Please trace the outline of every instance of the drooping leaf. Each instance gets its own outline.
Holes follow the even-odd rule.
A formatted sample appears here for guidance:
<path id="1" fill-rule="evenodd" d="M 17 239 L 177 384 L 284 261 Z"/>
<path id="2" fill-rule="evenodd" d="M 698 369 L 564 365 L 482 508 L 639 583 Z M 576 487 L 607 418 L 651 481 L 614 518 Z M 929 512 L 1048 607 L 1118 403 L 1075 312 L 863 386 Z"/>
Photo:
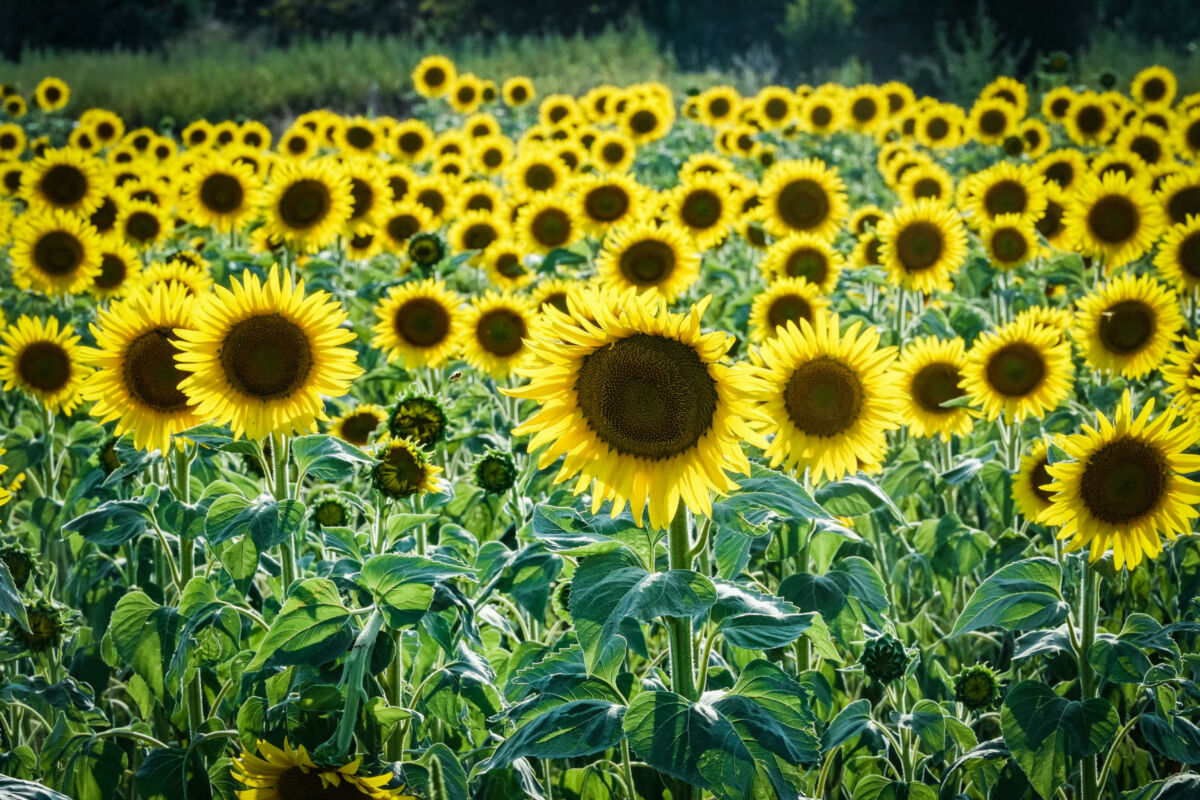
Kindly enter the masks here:
<path id="1" fill-rule="evenodd" d="M 624 706 L 609 701 L 584 699 L 558 705 L 524 723 L 498 747 L 491 757 L 479 763 L 473 770 L 473 775 L 504 767 L 521 757 L 564 758 L 590 755 L 615 746 L 624 736 L 622 724 L 626 711 Z"/>
<path id="2" fill-rule="evenodd" d="M 209 544 L 214 546 L 239 536 L 250 536 L 260 552 L 276 546 L 287 539 L 299 528 L 304 516 L 304 507 L 299 501 L 291 500 L 278 501 L 270 494 L 264 493 L 251 500 L 239 494 L 229 494 L 216 499 L 208 509 L 204 529 L 205 537 Z"/>
<path id="3" fill-rule="evenodd" d="M 247 666 L 247 670 L 256 670 L 266 666 L 286 666 L 303 663 L 320 664 L 346 652 L 354 637 L 349 624 L 350 614 L 343 604 L 335 586 L 329 579 L 311 578 L 294 585 L 289 596 L 264 637 L 257 653 Z"/>
<path id="4" fill-rule="evenodd" d="M 1006 565 L 988 577 L 971 596 L 955 624 L 951 636 L 987 627 L 998 627 L 1008 630 L 1029 630 L 1056 625 L 1067 617 L 1068 607 L 1060 596 L 1061 569 L 1053 559 L 1038 557 Z"/>

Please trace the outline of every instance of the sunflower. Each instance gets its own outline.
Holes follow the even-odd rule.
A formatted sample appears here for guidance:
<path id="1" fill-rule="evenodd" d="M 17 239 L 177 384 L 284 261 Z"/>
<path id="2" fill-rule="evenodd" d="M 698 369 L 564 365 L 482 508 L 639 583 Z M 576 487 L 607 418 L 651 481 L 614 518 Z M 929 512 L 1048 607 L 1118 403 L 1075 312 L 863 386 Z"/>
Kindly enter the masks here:
<path id="1" fill-rule="evenodd" d="M 1147 122 L 1123 127 L 1115 140 L 1115 149 L 1119 152 L 1136 154 L 1146 165 L 1152 166 L 1162 163 L 1170 163 L 1173 159 L 1173 146 L 1170 133 L 1157 126 Z"/>
<path id="2" fill-rule="evenodd" d="M 2 123 L 0 127 L 0 159 L 10 159 L 17 158 L 24 151 L 27 144 L 27 137 L 23 128 L 15 123 Z"/>
<path id="3" fill-rule="evenodd" d="M 522 107 L 536 98 L 536 92 L 532 80 L 523 76 L 514 76 L 504 81 L 501 90 L 501 94 L 505 103 L 511 107 Z"/>
<path id="4" fill-rule="evenodd" d="M 361 758 L 337 768 L 320 768 L 311 759 L 303 745 L 293 748 L 285 738 L 282 750 L 263 740 L 257 742 L 257 755 L 245 751 L 233 758 L 232 777 L 247 789 L 236 792 L 240 800 L 416 800 L 398 790 L 382 788 L 392 780 L 391 772 L 372 777 L 357 775 Z"/>
<path id="5" fill-rule="evenodd" d="M 414 235 L 408 240 L 407 253 L 409 260 L 423 270 L 427 271 L 439 263 L 446 257 L 447 251 L 444 241 L 437 234 L 421 232 Z"/>
<path id="6" fill-rule="evenodd" d="M 1187 223 L 1174 225 L 1169 228 L 1160 242 L 1154 264 L 1160 276 L 1171 284 L 1181 293 L 1188 293 L 1200 290 L 1200 216 L 1192 216 Z"/>
<path id="7" fill-rule="evenodd" d="M 1181 113 L 1177 115 L 1171 127 L 1173 149 L 1180 156 L 1195 161 L 1200 160 L 1200 109 L 1196 109 L 1186 113 Z"/>
<path id="8" fill-rule="evenodd" d="M 630 175 L 621 173 L 590 175 L 579 178 L 573 187 L 578 217 L 584 227 L 592 233 L 600 234 L 612 227 L 638 218 L 641 212 L 646 189 Z"/>
<path id="9" fill-rule="evenodd" d="M 28 213 L 22 216 L 14 228 L 13 245 L 10 252 L 13 268 L 13 281 L 19 288 L 36 290 L 53 295 L 82 292 L 91 284 L 100 270 L 102 257 L 100 238 L 92 226 L 76 215 L 59 210 L 46 213 Z"/>
<path id="10" fill-rule="evenodd" d="M 1160 207 L 1145 187 L 1116 173 L 1109 173 L 1101 178 L 1089 177 L 1075 192 L 1067 209 L 1064 221 L 1069 235 L 1085 253 L 1095 256 L 1103 256 L 1106 268 L 1111 269 L 1122 266 L 1138 258 L 1151 247 L 1163 229 L 1163 215 Z"/>
<path id="11" fill-rule="evenodd" d="M 468 212 L 459 217 L 451 227 L 447 235 L 450 246 L 454 252 L 483 251 L 495 242 L 503 238 L 508 234 L 507 225 L 497 220 L 492 213 L 481 210 Z M 479 259 L 478 253 L 471 261 L 476 264 Z"/>
<path id="12" fill-rule="evenodd" d="M 338 129 L 335 143 L 338 148 L 348 155 L 372 155 L 380 145 L 382 137 L 374 121 L 361 116 L 352 118 L 345 120 L 343 125 Z"/>
<path id="13" fill-rule="evenodd" d="M 380 430 L 385 430 L 389 411 L 377 405 L 364 403 L 360 403 L 351 410 L 329 422 L 328 430 L 333 435 L 357 447 L 364 447 L 369 444 L 373 435 Z"/>
<path id="14" fill-rule="evenodd" d="M 385 351 L 389 361 L 399 359 L 407 369 L 421 365 L 438 367 L 455 354 L 459 336 L 465 324 L 461 298 L 447 289 L 441 281 L 428 279 L 418 282 L 408 282 L 395 287 L 375 306 L 375 315 L 378 321 L 373 330 L 372 346 Z"/>
<path id="15" fill-rule="evenodd" d="M 993 80 L 979 92 L 979 101 L 987 101 L 998 100 L 1009 104 L 1014 110 L 1019 118 L 1026 114 L 1028 107 L 1028 90 L 1024 84 L 1008 76 L 999 76 Z"/>
<path id="16" fill-rule="evenodd" d="M 898 379 L 902 416 L 911 434 L 918 437 L 939 437 L 948 442 L 953 435 L 965 436 L 971 433 L 974 422 L 972 411 L 964 407 L 945 407 L 945 403 L 966 395 L 962 383 L 966 359 L 964 343 L 961 338 L 943 339 L 930 336 L 917 338 L 906 344 L 895 366 L 895 373 Z"/>
<path id="17" fill-rule="evenodd" d="M 1069 204 L 1068 193 L 1056 184 L 1047 182 L 1046 187 L 1047 202 L 1044 214 L 1035 224 L 1036 229 L 1050 247 L 1059 251 L 1068 251 L 1072 249 L 1073 243 L 1070 238 L 1065 223 L 1066 208 Z"/>
<path id="18" fill-rule="evenodd" d="M 533 305 L 527 298 L 507 292 L 498 293 L 489 290 L 470 305 L 463 318 L 458 345 L 468 365 L 497 379 L 505 378 L 530 359 L 529 339 L 532 333 L 536 312 Z"/>
<path id="19" fill-rule="evenodd" d="M 240 229 L 256 212 L 260 203 L 258 196 L 258 181 L 253 170 L 248 164 L 236 162 L 224 155 L 215 153 L 194 164 L 189 172 L 184 175 L 180 183 L 180 194 L 183 215 L 199 227 L 211 227 L 222 233 Z"/>
<path id="20" fill-rule="evenodd" d="M 1131 181 L 1148 186 L 1149 182 L 1148 167 L 1139 155 L 1134 153 L 1117 149 L 1109 149 L 1092 159 L 1091 170 L 1094 176 L 1101 178 L 1110 173 L 1116 173 Z"/>
<path id="21" fill-rule="evenodd" d="M 61 325 L 55 316 L 44 319 L 22 316 L 0 334 L 0 379 L 6 392 L 17 388 L 33 398 L 50 412 L 69 415 L 80 402 L 80 387 L 89 370 L 80 360 L 79 337 L 70 325 Z"/>
<path id="22" fill-rule="evenodd" d="M 99 299 L 114 299 L 122 297 L 142 282 L 142 263 L 136 250 L 128 244 L 116 239 L 110 239 L 101 246 L 101 257 L 100 270 L 95 276 L 89 290 L 92 295 Z"/>
<path id="23" fill-rule="evenodd" d="M 265 150 L 269 148 L 272 142 L 272 135 L 269 128 L 264 124 L 256 120 L 248 120 L 239 127 L 238 138 L 242 146 L 257 151 Z"/>
<path id="24" fill-rule="evenodd" d="M 1017 214 L 1003 214 L 989 220 L 982 228 L 981 237 L 993 267 L 1004 270 L 1013 269 L 1037 257 L 1040 250 L 1036 225 L 1027 218 Z"/>
<path id="25" fill-rule="evenodd" d="M 163 262 L 153 262 L 142 272 L 141 283 L 150 288 L 160 284 L 168 286 L 181 286 L 189 296 L 195 299 L 206 295 L 212 287 L 213 281 L 207 262 L 193 263 L 186 259 L 172 257 Z"/>
<path id="26" fill-rule="evenodd" d="M 810 233 L 828 240 L 833 238 L 843 223 L 848 210 L 844 183 L 838 176 L 837 171 L 818 159 L 807 159 L 800 161 L 792 160 L 779 162 L 770 168 L 763 177 L 759 193 L 767 213 L 765 224 L 770 234 L 781 237 L 794 232 Z"/>
<path id="27" fill-rule="evenodd" d="M 803 102 L 799 117 L 803 126 L 808 132 L 816 134 L 827 134 L 842 128 L 845 116 L 845 108 L 842 102 L 830 92 L 817 90 Z"/>
<path id="28" fill-rule="evenodd" d="M 1144 69 L 1137 73 L 1132 82 L 1130 92 L 1131 97 L 1136 101 L 1144 105 L 1161 106 L 1170 106 L 1174 99 L 1177 89 L 1177 81 L 1175 75 L 1167 68 L 1155 65 Z"/>
<path id="29" fill-rule="evenodd" d="M 644 99 L 629 103 L 619 118 L 619 129 L 626 134 L 639 146 L 664 137 L 672 127 L 675 117 L 673 105 L 650 99 Z"/>
<path id="30" fill-rule="evenodd" d="M 412 73 L 412 79 L 415 89 L 421 96 L 429 98 L 442 96 L 449 90 L 456 80 L 457 76 L 457 71 L 453 62 L 447 57 L 440 55 L 431 55 L 424 58 L 417 64 Z"/>
<path id="31" fill-rule="evenodd" d="M 1070 344 L 1053 330 L 1036 324 L 1029 316 L 990 331 L 982 332 L 968 354 L 961 385 L 991 421 L 1003 414 L 1008 422 L 1019 422 L 1030 416 L 1041 416 L 1057 407 L 1071 393 L 1073 374 Z"/>
<path id="32" fill-rule="evenodd" d="M 345 250 L 346 258 L 350 260 L 367 261 L 380 254 L 383 250 L 383 238 L 374 226 L 365 223 L 361 223 L 352 227 L 345 237 Z"/>
<path id="33" fill-rule="evenodd" d="M 481 261 L 491 283 L 501 289 L 516 289 L 534 282 L 535 275 L 525 264 L 526 249 L 510 239 L 500 239 L 490 245 L 482 254 Z"/>
<path id="34" fill-rule="evenodd" d="M 782 128 L 792 121 L 796 112 L 796 99 L 794 93 L 784 86 L 766 86 L 760 90 L 754 100 L 755 117 L 762 126 L 767 129 Z"/>
<path id="35" fill-rule="evenodd" d="M 435 226 L 433 216 L 427 207 L 411 201 L 403 201 L 389 205 L 382 213 L 379 230 L 386 248 L 395 253 L 406 252 L 410 238 L 419 233 L 432 230 Z"/>
<path id="36" fill-rule="evenodd" d="M 354 350 L 340 346 L 355 339 L 354 332 L 340 326 L 347 315 L 323 290 L 306 296 L 303 281 L 295 285 L 274 265 L 265 283 L 248 271 L 228 289 L 218 286 L 194 307 L 195 330 L 181 329 L 178 362 L 182 371 L 190 373 L 180 386 L 203 417 L 230 424 L 236 435 L 258 439 L 275 432 L 313 431 L 316 419 L 325 419 L 322 396 L 339 397 L 347 393 L 351 380 L 361 374 Z"/>
<path id="37" fill-rule="evenodd" d="M 444 97 L 453 109 L 461 114 L 471 114 L 479 108 L 483 101 L 482 93 L 483 89 L 482 81 L 472 73 L 463 73 L 456 77 Z"/>
<path id="38" fill-rule="evenodd" d="M 432 448 L 445 438 L 448 422 L 445 412 L 435 399 L 426 396 L 416 395 L 405 395 L 398 400 L 393 407 L 388 418 L 388 430 L 392 438 L 409 440 L 426 449 Z"/>
<path id="39" fill-rule="evenodd" d="M 960 218 L 945 205 L 926 199 L 901 207 L 885 218 L 878 228 L 881 246 L 879 256 L 893 283 L 897 285 L 923 292 L 948 291 L 951 287 L 951 277 L 961 266 L 967 254 L 967 242 L 966 231 Z"/>
<path id="40" fill-rule="evenodd" d="M 120 203 L 115 228 L 127 242 L 141 249 L 150 249 L 166 237 L 170 231 L 167 213 L 159 206 L 146 200 L 133 200 Z"/>
<path id="41" fill-rule="evenodd" d="M 1074 337 L 1081 347 L 1088 364 L 1094 368 L 1116 372 L 1127 378 L 1142 378 L 1161 364 L 1184 322 L 1176 294 L 1148 275 L 1137 277 L 1129 273 L 1124 273 L 1078 300 Z"/>
<path id="42" fill-rule="evenodd" d="M 552 94 L 543 99 L 538 110 L 538 116 L 540 123 L 548 129 L 552 129 L 563 126 L 569 126 L 580 121 L 581 111 L 578 103 L 573 96 L 565 94 Z"/>
<path id="43" fill-rule="evenodd" d="M 1200 512 L 1200 485 L 1185 476 L 1200 469 L 1200 456 L 1185 454 L 1196 443 L 1200 429 L 1189 422 L 1176 426 L 1177 410 L 1169 408 L 1151 422 L 1155 401 L 1150 399 L 1137 415 L 1133 414 L 1130 393 L 1125 391 L 1112 420 L 1097 411 L 1097 427 L 1083 426 L 1083 432 L 1064 437 L 1057 444 L 1072 460 L 1052 464 L 1046 469 L 1053 480 L 1048 486 L 1052 503 L 1040 520 L 1045 524 L 1062 526 L 1056 536 L 1067 541 L 1067 552 L 1090 547 L 1089 560 L 1095 563 L 1111 547 L 1115 569 L 1135 568 L 1144 556 L 1154 560 L 1162 551 L 1161 536 L 1173 540 L 1180 534 L 1192 533 L 1192 521 Z"/>
<path id="44" fill-rule="evenodd" d="M 887 117 L 888 101 L 885 95 L 876 85 L 863 84 L 848 90 L 844 98 L 845 119 L 851 129 L 869 133 L 874 132 Z"/>
<path id="45" fill-rule="evenodd" d="M 116 419 L 115 437 L 132 431 L 135 449 L 168 452 L 173 435 L 204 422 L 179 386 L 186 376 L 178 367 L 174 357 L 180 352 L 176 329 L 191 327 L 191 298 L 182 286 L 159 284 L 150 289 L 137 291 L 128 298 L 98 312 L 98 321 L 90 325 L 97 346 L 82 349 L 83 361 L 96 369 L 83 383 L 81 391 L 84 400 L 95 401 L 89 413 L 104 422 Z"/>
<path id="46" fill-rule="evenodd" d="M 876 228 L 886 215 L 885 211 L 877 205 L 868 204 L 857 207 L 850 216 L 847 229 L 856 235 L 860 235 L 871 229 Z"/>
<path id="47" fill-rule="evenodd" d="M 1001 145 L 1007 137 L 1016 131 L 1020 118 L 1017 107 L 1005 100 L 998 98 L 981 99 L 974 104 L 968 117 L 967 126 L 968 136 L 985 145 Z"/>
<path id="48" fill-rule="evenodd" d="M 952 104 L 939 103 L 931 106 L 922 112 L 916 121 L 915 130 L 917 139 L 923 146 L 934 149 L 950 149 L 958 147 L 962 142 L 965 134 L 966 116 L 962 109 Z"/>
<path id="49" fill-rule="evenodd" d="M 502 189 L 490 182 L 481 180 L 468 182 L 461 188 L 456 209 L 458 214 L 464 214 L 476 211 L 483 211 L 500 216 L 507 216 L 509 212 L 509 205 Z"/>
<path id="50" fill-rule="evenodd" d="M 507 169 L 507 180 L 510 191 L 518 198 L 527 199 L 562 189 L 566 185 L 568 173 L 566 166 L 547 146 L 538 146 L 524 149 Z"/>
<path id="51" fill-rule="evenodd" d="M 495 176 L 503 174 L 512 163 L 515 153 L 512 141 L 506 136 L 499 135 L 486 137 L 477 141 L 471 155 L 473 167 L 479 172 L 488 176 Z"/>
<path id="52" fill-rule="evenodd" d="M 553 250 L 567 247 L 583 236 L 583 227 L 577 216 L 574 205 L 565 194 L 540 194 L 520 209 L 514 229 L 517 240 L 530 251 L 545 254 Z"/>
<path id="53" fill-rule="evenodd" d="M 352 213 L 354 201 L 351 180 L 343 169 L 330 160 L 303 162 L 282 162 L 276 166 L 264 191 L 262 213 L 271 232 L 280 237 L 291 247 L 303 252 L 314 253 L 334 241 Z"/>
<path id="54" fill-rule="evenodd" d="M 1086 91 L 1073 96 L 1063 122 L 1071 139 L 1080 145 L 1104 145 L 1111 137 L 1119 122 L 1118 116 L 1110 104 L 1100 95 L 1094 92 Z"/>
<path id="55" fill-rule="evenodd" d="M 571 306 L 568 302 L 568 296 L 581 290 L 583 286 L 580 282 L 558 278 L 548 278 L 539 282 L 531 291 L 531 299 L 535 306 L 542 312 L 549 307 L 555 308 L 565 314 L 570 314 Z"/>
<path id="56" fill-rule="evenodd" d="M 698 109 L 701 121 L 710 126 L 716 127 L 731 121 L 740 104 L 741 98 L 738 92 L 733 86 L 721 85 L 712 87 L 704 91 L 698 98 Z"/>
<path id="57" fill-rule="evenodd" d="M 437 477 L 443 470 L 429 462 L 428 457 L 417 443 L 408 439 L 394 439 L 386 434 L 379 444 L 376 463 L 371 472 L 373 486 L 381 493 L 391 499 L 405 498 L 438 491 L 442 488 L 442 481 Z"/>
<path id="58" fill-rule="evenodd" d="M 1018 511 L 1030 522 L 1039 522 L 1043 514 L 1050 508 L 1052 495 L 1045 487 L 1052 482 L 1047 469 L 1049 464 L 1048 455 L 1048 442 L 1040 439 L 1035 441 L 1029 452 L 1021 457 L 1017 472 L 1012 477 L 1012 485 L 1011 494 Z"/>
<path id="59" fill-rule="evenodd" d="M 66 83 L 57 77 L 46 77 L 37 84 L 34 93 L 34 102 L 42 112 L 53 112 L 63 107 L 69 102 L 70 90 Z"/>
<path id="60" fill-rule="evenodd" d="M 1046 92 L 1041 101 L 1041 113 L 1048 121 L 1063 122 L 1068 114 L 1072 100 L 1075 94 L 1074 90 L 1067 86 L 1058 86 Z"/>
<path id="61" fill-rule="evenodd" d="M 801 320 L 814 321 L 816 315 L 825 312 L 829 305 L 829 300 L 822 296 L 820 287 L 804 278 L 785 278 L 776 281 L 755 296 L 751 304 L 748 322 L 750 339 L 754 342 L 761 342 L 774 336 L 789 323 L 798 325 Z"/>
<path id="62" fill-rule="evenodd" d="M 417 119 L 408 119 L 400 123 L 390 132 L 389 139 L 393 154 L 406 161 L 415 162 L 423 160 L 430 152 L 435 140 L 435 134 L 427 124 Z"/>
<path id="63" fill-rule="evenodd" d="M 1003 214 L 1016 214 L 1035 222 L 1043 215 L 1046 205 L 1046 193 L 1043 178 L 1027 165 L 1018 165 L 1011 162 L 1000 162 L 968 178 L 967 189 L 968 195 L 967 206 L 980 223 Z"/>
<path id="64" fill-rule="evenodd" d="M 718 176 L 702 174 L 691 178 L 674 189 L 669 196 L 669 218 L 681 228 L 689 232 L 698 249 L 705 250 L 717 245 L 723 240 L 739 209 L 739 199 L 736 193 L 730 191 L 728 181 Z"/>
<path id="65" fill-rule="evenodd" d="M 657 226 L 648 222 L 637 222 L 612 230 L 605 238 L 604 245 L 596 261 L 597 276 L 604 285 L 621 292 L 631 289 L 639 294 L 650 293 L 670 302 L 685 291 L 698 279 L 700 270 L 700 255 L 686 230 L 672 223 Z"/>
<path id="66" fill-rule="evenodd" d="M 954 194 L 954 181 L 949 172 L 941 165 L 931 162 L 926 162 L 906 171 L 896 190 L 903 202 L 910 203 L 923 199 L 928 199 L 948 204 L 952 201 Z"/>
<path id="67" fill-rule="evenodd" d="M 1200 167 L 1189 167 L 1170 175 L 1163 180 L 1156 194 L 1156 198 L 1165 212 L 1168 224 L 1179 225 L 1186 223 L 1193 216 L 1200 216 Z"/>
<path id="68" fill-rule="evenodd" d="M 61 210 L 87 215 L 99 206 L 104 196 L 112 187 L 111 178 L 103 163 L 86 152 L 73 148 L 45 150 L 37 159 L 27 166 L 22 176 L 21 195 L 34 210 Z"/>
<path id="69" fill-rule="evenodd" d="M 1039 158 L 1048 151 L 1052 140 L 1050 132 L 1046 125 L 1041 120 L 1033 119 L 1026 119 L 1019 124 L 1018 133 L 1024 143 L 1024 154 L 1031 158 Z"/>
<path id="70" fill-rule="evenodd" d="M 1187 413 L 1194 415 L 1195 411 L 1200 410 L 1200 338 L 1187 338 L 1179 342 L 1180 346 L 1169 351 L 1162 369 L 1167 393 L 1184 410 L 1192 409 Z"/>
<path id="71" fill-rule="evenodd" d="M 756 378 L 751 395 L 766 422 L 761 424 L 764 433 L 774 434 L 764 452 L 773 467 L 784 461 L 789 469 L 801 465 L 811 468 L 814 480 L 838 480 L 859 470 L 859 464 L 881 464 L 887 448 L 885 431 L 899 426 L 899 398 L 889 370 L 897 352 L 894 347 L 879 348 L 879 331 L 856 322 L 842 333 L 837 314 L 818 314 L 812 324 L 803 319 L 798 327 L 792 323 L 764 343 L 757 357 Z"/>
<path id="72" fill-rule="evenodd" d="M 319 147 L 316 135 L 311 131 L 302 127 L 293 127 L 282 134 L 277 145 L 278 152 L 290 160 L 304 161 L 315 155 Z"/>
<path id="73" fill-rule="evenodd" d="M 3 109 L 11 118 L 19 118 L 24 116 L 27 112 L 27 105 L 24 98 L 18 95 L 11 95 L 3 98 Z"/>
<path id="74" fill-rule="evenodd" d="M 555 482 L 578 476 L 573 488 L 577 494 L 591 486 L 593 513 L 611 499 L 614 518 L 628 504 L 636 523 L 640 526 L 647 511 L 651 527 L 664 529 L 675 515 L 681 501 L 696 514 L 711 514 L 711 491 L 727 493 L 738 488 L 725 472 L 749 473 L 749 465 L 740 442 L 763 443 L 745 419 L 755 416 L 745 396 L 748 381 L 743 370 L 719 363 L 732 342 L 723 332 L 701 333 L 699 321 L 708 303 L 706 299 L 683 314 L 671 314 L 661 299 L 630 294 L 621 299 L 587 289 L 569 300 L 574 313 L 546 310 L 544 331 L 531 342 L 537 361 L 519 370 L 531 383 L 505 393 L 540 403 L 539 411 L 513 431 L 515 435 L 534 434 L 528 445 L 529 452 L 545 447 L 538 464 L 544 469 L 566 455 Z"/>
<path id="75" fill-rule="evenodd" d="M 822 293 L 831 293 L 836 286 L 844 265 L 843 257 L 825 240 L 812 234 L 790 234 L 769 245 L 760 264 L 760 270 L 767 281 L 772 282 L 787 278 L 802 278 L 819 287 Z"/>

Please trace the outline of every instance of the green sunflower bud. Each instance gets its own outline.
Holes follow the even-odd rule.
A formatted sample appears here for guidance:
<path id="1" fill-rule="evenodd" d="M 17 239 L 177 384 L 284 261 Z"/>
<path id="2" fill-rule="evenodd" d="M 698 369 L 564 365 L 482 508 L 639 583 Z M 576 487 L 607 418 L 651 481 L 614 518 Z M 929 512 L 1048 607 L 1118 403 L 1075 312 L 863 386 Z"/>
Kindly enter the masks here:
<path id="1" fill-rule="evenodd" d="M 872 680 L 885 684 L 892 682 L 903 676 L 909 661 L 909 656 L 903 644 L 897 639 L 887 634 L 866 641 L 860 661 L 866 673 Z"/>

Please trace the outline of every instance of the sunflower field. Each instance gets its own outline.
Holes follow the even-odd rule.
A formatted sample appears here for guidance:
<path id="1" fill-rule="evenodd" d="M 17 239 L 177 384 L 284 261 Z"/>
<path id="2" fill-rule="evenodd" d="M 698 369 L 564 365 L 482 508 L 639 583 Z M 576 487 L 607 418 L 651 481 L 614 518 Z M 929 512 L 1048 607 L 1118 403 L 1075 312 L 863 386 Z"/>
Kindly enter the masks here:
<path id="1" fill-rule="evenodd" d="M 176 133 L 134 128 L 107 109 L 72 110 L 69 85 L 48 77 L 26 94 L 5 85 L 0 120 L 0 798 L 92 800 L 608 800 L 1187 800 L 1200 797 L 1200 374 L 1200 94 L 1183 96 L 1171 71 L 1147 66 L 1124 91 L 997 76 L 968 108 L 917 95 L 905 84 L 767 86 L 750 95 L 721 84 L 681 97 L 657 82 L 546 97 L 524 76 L 476 77 L 435 54 L 412 71 L 420 102 L 408 120 L 308 111 L 280 131 L 257 121 L 193 121 Z"/>

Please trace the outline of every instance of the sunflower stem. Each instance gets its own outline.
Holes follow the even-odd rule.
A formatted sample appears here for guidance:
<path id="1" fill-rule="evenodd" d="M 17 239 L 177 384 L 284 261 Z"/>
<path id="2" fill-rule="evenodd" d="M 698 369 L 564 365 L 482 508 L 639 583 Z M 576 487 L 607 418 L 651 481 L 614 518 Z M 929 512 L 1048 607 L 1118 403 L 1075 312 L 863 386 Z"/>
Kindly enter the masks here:
<path id="1" fill-rule="evenodd" d="M 395 648 L 395 655 L 388 667 L 388 677 L 389 705 L 399 708 L 403 706 L 402 685 L 404 672 L 403 661 L 403 636 L 401 631 L 393 631 L 392 635 Z M 397 723 L 388 740 L 386 748 L 387 760 L 397 763 L 403 759 L 404 744 L 407 737 L 407 726 Z"/>
<path id="2" fill-rule="evenodd" d="M 693 670 L 693 638 L 692 621 L 690 617 L 668 617 L 667 622 L 670 634 L 669 642 L 672 690 L 692 703 L 698 698 Z M 691 570 L 692 557 L 687 508 L 681 502 L 671 522 L 668 533 L 668 564 L 670 569 Z M 695 800 L 698 796 L 696 788 L 681 780 L 678 785 L 679 791 L 671 794 L 681 800 Z"/>
<path id="3" fill-rule="evenodd" d="M 271 433 L 273 472 L 273 493 L 276 501 L 286 500 L 288 496 L 287 457 L 287 442 L 285 434 Z M 295 557 L 293 547 L 292 536 L 290 535 L 280 544 L 281 564 L 283 588 L 285 595 L 296 577 Z"/>
<path id="4" fill-rule="evenodd" d="M 173 447 L 173 474 L 172 491 L 177 501 L 185 505 L 190 503 L 190 458 L 185 449 Z M 185 686 L 185 696 L 189 731 L 194 737 L 203 721 L 203 695 L 202 678 L 198 667 L 193 677 Z M 195 540 L 179 531 L 180 560 L 180 591 L 182 592 L 195 575 Z"/>
<path id="5" fill-rule="evenodd" d="M 1096 677 L 1088 658 L 1088 652 L 1095 639 L 1098 607 L 1096 574 L 1085 556 L 1082 560 L 1081 595 L 1081 623 L 1080 642 L 1077 655 L 1081 692 L 1081 702 L 1086 702 L 1096 696 Z M 1097 764 L 1095 756 L 1089 756 L 1083 760 L 1081 768 L 1081 800 L 1098 800 L 1101 788 L 1097 779 Z"/>

